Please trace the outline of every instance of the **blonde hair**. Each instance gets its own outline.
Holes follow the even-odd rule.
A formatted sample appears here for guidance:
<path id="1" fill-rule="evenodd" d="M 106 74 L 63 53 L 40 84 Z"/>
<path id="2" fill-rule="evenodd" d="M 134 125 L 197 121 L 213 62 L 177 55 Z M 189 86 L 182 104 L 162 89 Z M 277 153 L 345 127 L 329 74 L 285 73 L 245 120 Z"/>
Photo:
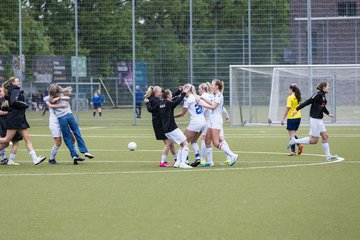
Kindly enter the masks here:
<path id="1" fill-rule="evenodd" d="M 189 84 L 186 84 L 182 87 L 189 88 L 189 92 L 191 93 L 196 97 L 198 97 L 198 95 L 197 95 L 195 86 L 192 86 L 194 85 L 187 83 Z"/>
<path id="2" fill-rule="evenodd" d="M 150 96 L 154 96 L 155 94 L 155 92 L 158 92 L 156 91 L 161 90 L 161 87 L 157 86 L 150 86 L 147 90 L 144 96 L 144 98 L 149 98 Z"/>
<path id="3" fill-rule="evenodd" d="M 201 83 L 199 86 L 199 88 L 203 89 L 206 93 L 211 93 L 211 84 L 208 82 L 204 83 Z"/>
<path id="4" fill-rule="evenodd" d="M 219 91 L 222 93 L 223 93 L 224 89 L 224 85 L 223 81 L 222 81 L 218 79 L 214 79 L 213 81 L 212 79 L 212 83 L 213 83 L 217 86 L 218 86 Z"/>
<path id="5" fill-rule="evenodd" d="M 18 78 L 16 77 L 11 77 L 9 80 L 5 81 L 2 85 L 2 87 L 4 91 L 5 96 L 8 96 L 8 90 L 9 86 L 13 85 L 12 84 L 15 80 L 16 79 Z"/>
<path id="6" fill-rule="evenodd" d="M 3 101 L 1 105 L 1 108 L 8 108 L 9 107 L 9 103 L 8 100 L 5 100 L 5 92 L 3 87 L 0 87 L 0 92 L 2 90 L 4 93 Z"/>
<path id="7" fill-rule="evenodd" d="M 66 96 L 70 96 L 72 92 L 72 87 L 69 86 L 65 88 L 63 88 L 57 84 L 52 84 L 48 87 L 48 91 L 50 96 L 50 100 L 54 98 L 58 97 L 62 94 Z"/>
<path id="8" fill-rule="evenodd" d="M 148 98 L 153 95 L 154 95 L 153 86 L 149 86 L 147 90 L 144 95 L 144 98 Z"/>

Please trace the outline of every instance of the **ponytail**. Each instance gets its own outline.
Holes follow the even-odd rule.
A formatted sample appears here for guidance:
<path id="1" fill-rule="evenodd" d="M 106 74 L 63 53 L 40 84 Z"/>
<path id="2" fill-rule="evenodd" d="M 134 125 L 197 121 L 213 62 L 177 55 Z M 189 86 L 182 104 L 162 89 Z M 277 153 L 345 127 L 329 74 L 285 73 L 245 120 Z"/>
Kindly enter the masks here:
<path id="1" fill-rule="evenodd" d="M 302 99 L 301 97 L 301 93 L 299 88 L 298 88 L 296 84 L 292 84 L 288 87 L 294 92 L 296 98 L 298 101 L 298 103 L 300 103 Z"/>
<path id="2" fill-rule="evenodd" d="M 149 86 L 144 96 L 144 100 L 146 98 L 148 98 L 153 95 L 154 95 L 153 86 Z"/>

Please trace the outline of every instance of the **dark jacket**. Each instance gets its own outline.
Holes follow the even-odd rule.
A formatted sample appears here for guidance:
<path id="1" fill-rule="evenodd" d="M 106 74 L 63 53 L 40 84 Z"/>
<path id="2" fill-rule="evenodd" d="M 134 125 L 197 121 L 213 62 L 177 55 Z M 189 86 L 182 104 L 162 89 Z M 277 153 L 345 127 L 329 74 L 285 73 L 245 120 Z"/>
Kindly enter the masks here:
<path id="1" fill-rule="evenodd" d="M 30 127 L 26 119 L 25 112 L 27 107 L 28 107 L 25 102 L 24 92 L 20 89 L 20 87 L 14 85 L 10 85 L 8 89 L 8 94 L 7 98 L 9 102 L 9 109 L 6 122 L 6 128 L 9 129 L 26 129 Z"/>

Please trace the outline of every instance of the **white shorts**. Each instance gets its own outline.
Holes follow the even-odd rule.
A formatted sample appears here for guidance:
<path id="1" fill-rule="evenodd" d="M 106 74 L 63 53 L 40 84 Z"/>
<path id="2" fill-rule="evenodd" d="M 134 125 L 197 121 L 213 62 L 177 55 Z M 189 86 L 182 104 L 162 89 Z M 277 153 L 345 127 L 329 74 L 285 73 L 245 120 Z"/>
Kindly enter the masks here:
<path id="1" fill-rule="evenodd" d="M 209 128 L 221 130 L 223 127 L 223 123 L 217 123 L 219 122 L 215 123 L 210 122 L 209 126 L 207 127 Z"/>
<path id="2" fill-rule="evenodd" d="M 165 133 L 165 135 L 166 137 L 170 140 L 175 143 L 180 144 L 186 140 L 186 137 L 182 131 L 178 128 L 172 131 L 173 132 Z"/>
<path id="3" fill-rule="evenodd" d="M 191 120 L 187 128 L 187 130 L 194 132 L 200 133 L 198 132 L 204 132 L 206 130 L 207 124 L 204 118 L 197 118 L 199 119 L 195 119 Z"/>
<path id="4" fill-rule="evenodd" d="M 53 138 L 57 137 L 61 137 L 61 132 L 59 123 L 57 119 L 53 120 L 50 119 L 49 122 L 49 128 L 51 132 Z"/>
<path id="5" fill-rule="evenodd" d="M 210 126 L 210 120 L 208 119 L 206 119 L 206 127 L 204 131 L 202 131 L 202 136 L 206 136 L 208 127 Z"/>
<path id="6" fill-rule="evenodd" d="M 309 135 L 312 136 L 316 137 L 320 137 L 320 133 L 322 132 L 326 132 L 325 124 L 324 123 L 322 119 L 318 119 L 310 118 L 310 128 Z"/>

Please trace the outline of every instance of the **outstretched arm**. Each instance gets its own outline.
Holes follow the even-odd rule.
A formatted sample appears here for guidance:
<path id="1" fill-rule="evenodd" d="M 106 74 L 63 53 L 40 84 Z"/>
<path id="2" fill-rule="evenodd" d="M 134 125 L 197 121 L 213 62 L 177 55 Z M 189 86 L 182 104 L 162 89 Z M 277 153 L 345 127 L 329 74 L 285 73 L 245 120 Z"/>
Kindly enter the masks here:
<path id="1" fill-rule="evenodd" d="M 188 109 L 184 107 L 183 107 L 181 111 L 174 115 L 174 118 L 177 118 L 182 117 L 187 113 Z"/>

